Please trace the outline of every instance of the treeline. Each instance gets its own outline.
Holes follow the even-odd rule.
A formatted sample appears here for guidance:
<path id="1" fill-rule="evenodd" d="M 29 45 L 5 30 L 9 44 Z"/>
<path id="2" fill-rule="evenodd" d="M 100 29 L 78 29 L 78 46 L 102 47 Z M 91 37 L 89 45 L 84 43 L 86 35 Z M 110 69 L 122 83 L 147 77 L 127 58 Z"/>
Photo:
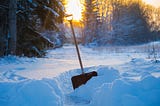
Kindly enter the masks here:
<path id="1" fill-rule="evenodd" d="M 40 57 L 45 54 L 45 50 L 51 47 L 53 48 L 62 46 L 65 41 L 65 36 L 63 24 L 63 20 L 65 13 L 64 4 L 65 0 L 0 0 L 0 56 L 12 54 L 23 56 L 30 56 L 28 57 L 36 56 Z M 84 0 L 84 6 L 85 8 L 83 12 L 83 20 L 80 22 L 83 23 L 84 28 L 82 32 L 82 43 L 85 44 L 93 43 L 99 46 L 106 45 L 129 45 L 140 44 L 156 40 L 160 40 L 160 8 L 156 8 L 146 4 L 140 0 Z"/>
<path id="2" fill-rule="evenodd" d="M 61 1 L 59 0 L 14 0 L 16 2 L 12 2 L 13 0 L 1 0 L 0 5 L 0 52 L 0 56 L 11 54 L 29 56 L 29 57 L 36 56 L 40 57 L 44 55 L 46 49 L 53 47 L 53 48 L 57 46 L 57 42 L 58 42 L 58 46 L 62 45 L 64 41 L 64 35 L 60 30 L 58 25 L 62 23 L 63 22 L 64 12 L 64 6 L 63 6 Z M 12 19 L 12 23 L 13 25 L 13 22 L 16 22 L 16 38 L 12 38 L 13 32 L 14 31 L 10 31 L 10 29 L 14 29 L 12 25 L 10 25 L 11 21 Z M 47 31 L 50 34 L 51 40 L 46 36 L 46 33 L 42 33 Z M 16 44 L 15 53 L 13 53 L 12 49 L 15 42 Z M 17 15 L 16 16 L 15 20 L 13 19 L 13 15 Z M 14 9 L 17 11 L 13 12 L 13 10 Z"/>
<path id="3" fill-rule="evenodd" d="M 160 38 L 160 8 L 156 8 L 149 5 L 147 5 L 141 0 L 85 0 L 85 10 L 83 13 L 84 32 L 83 40 L 81 41 L 85 44 L 91 43 L 95 42 L 97 45 L 129 45 L 140 44 L 148 42 L 155 40 L 159 40 Z"/>

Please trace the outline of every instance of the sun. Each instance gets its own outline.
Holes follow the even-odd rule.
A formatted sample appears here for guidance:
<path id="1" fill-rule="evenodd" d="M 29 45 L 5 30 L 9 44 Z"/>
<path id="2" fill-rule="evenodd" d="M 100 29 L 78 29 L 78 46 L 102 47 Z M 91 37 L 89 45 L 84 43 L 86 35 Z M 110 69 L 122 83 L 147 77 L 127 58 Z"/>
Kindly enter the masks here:
<path id="1" fill-rule="evenodd" d="M 66 7 L 65 5 L 66 10 L 66 14 L 72 14 L 73 16 L 73 20 L 76 21 L 80 21 L 82 18 L 82 5 L 79 0 L 66 0 Z"/>

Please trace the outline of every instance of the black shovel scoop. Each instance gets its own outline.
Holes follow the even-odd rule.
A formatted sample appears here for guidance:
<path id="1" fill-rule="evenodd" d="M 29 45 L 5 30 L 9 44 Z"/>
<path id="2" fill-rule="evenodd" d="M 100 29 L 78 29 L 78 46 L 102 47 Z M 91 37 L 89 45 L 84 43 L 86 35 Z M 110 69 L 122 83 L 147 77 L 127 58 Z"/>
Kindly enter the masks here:
<path id="1" fill-rule="evenodd" d="M 94 72 L 84 73 L 84 71 L 82 63 L 80 54 L 78 46 L 75 35 L 72 23 L 72 20 L 69 20 L 72 32 L 74 40 L 74 42 L 75 44 L 78 57 L 81 68 L 82 74 L 75 76 L 74 76 L 71 78 L 73 89 L 77 88 L 83 84 L 84 84 L 90 79 L 94 76 L 97 76 L 97 72 L 93 71 Z"/>

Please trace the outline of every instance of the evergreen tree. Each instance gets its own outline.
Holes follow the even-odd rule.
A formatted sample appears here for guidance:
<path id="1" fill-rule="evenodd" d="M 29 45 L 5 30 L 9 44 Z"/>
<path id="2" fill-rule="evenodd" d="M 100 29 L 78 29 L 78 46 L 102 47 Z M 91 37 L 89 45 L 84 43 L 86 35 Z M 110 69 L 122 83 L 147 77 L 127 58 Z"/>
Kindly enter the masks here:
<path id="1" fill-rule="evenodd" d="M 23 17 L 24 21 L 28 22 L 30 27 L 32 27 L 37 28 L 35 29 L 39 31 L 46 30 L 58 30 L 57 24 L 60 23 L 62 23 L 64 15 L 64 8 L 62 4 L 59 0 L 47 0 L 43 1 L 41 0 L 35 0 L 29 1 L 31 0 L 20 0 L 18 6 L 20 7 L 17 9 L 24 12 L 20 12 L 21 17 Z"/>
<path id="2" fill-rule="evenodd" d="M 17 5 L 17 0 L 9 0 L 9 18 L 8 16 L 9 20 L 9 43 L 8 48 L 9 46 L 8 50 L 9 48 L 9 54 L 17 55 L 16 54 L 16 49 L 17 35 L 16 23 L 17 23 L 16 15 Z"/>
<path id="3" fill-rule="evenodd" d="M 18 54 L 30 55 L 31 56 L 35 54 L 36 55 L 41 55 L 40 51 L 43 51 L 46 47 L 50 45 L 49 42 L 50 41 L 41 40 L 46 38 L 43 38 L 41 33 L 48 30 L 50 31 L 59 32 L 58 24 L 62 23 L 64 14 L 64 8 L 62 4 L 59 0 L 44 0 L 46 1 L 38 0 L 19 0 L 18 3 L 18 26 L 17 24 L 18 30 Z M 58 35 L 54 33 L 53 33 L 55 37 Z M 55 43 L 54 40 L 53 42 Z M 60 37 L 59 39 L 61 39 Z M 31 36 L 32 35 L 34 36 Z"/>
<path id="4" fill-rule="evenodd" d="M 85 28 L 84 29 L 85 38 L 84 42 L 85 41 L 84 43 L 88 43 L 93 41 L 96 36 L 97 32 L 96 34 L 97 31 L 98 19 L 99 14 L 97 13 L 99 13 L 98 4 L 97 0 L 85 0 L 84 7 L 85 7 L 85 11 L 83 13 L 83 19 Z"/>
<path id="5" fill-rule="evenodd" d="M 9 3 L 8 5 L 9 0 L 1 0 L 0 5 L 0 56 L 2 56 L 6 55 L 7 50 L 8 46 L 8 40 L 7 42 L 8 34 L 8 11 Z"/>

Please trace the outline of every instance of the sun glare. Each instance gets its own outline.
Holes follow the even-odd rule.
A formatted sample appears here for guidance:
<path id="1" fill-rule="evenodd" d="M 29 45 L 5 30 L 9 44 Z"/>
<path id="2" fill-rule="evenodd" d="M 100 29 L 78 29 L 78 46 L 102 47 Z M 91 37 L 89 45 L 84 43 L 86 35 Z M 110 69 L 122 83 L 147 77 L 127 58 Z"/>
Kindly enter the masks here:
<path id="1" fill-rule="evenodd" d="M 150 4 L 156 7 L 160 7 L 160 1 L 158 0 L 142 0 L 148 4 Z"/>
<path id="2" fill-rule="evenodd" d="M 78 21 L 81 20 L 82 16 L 81 11 L 82 13 L 82 5 L 79 0 L 66 0 L 66 7 L 65 5 L 66 9 L 66 14 L 72 14 L 73 15 L 73 19 L 74 21 Z"/>

